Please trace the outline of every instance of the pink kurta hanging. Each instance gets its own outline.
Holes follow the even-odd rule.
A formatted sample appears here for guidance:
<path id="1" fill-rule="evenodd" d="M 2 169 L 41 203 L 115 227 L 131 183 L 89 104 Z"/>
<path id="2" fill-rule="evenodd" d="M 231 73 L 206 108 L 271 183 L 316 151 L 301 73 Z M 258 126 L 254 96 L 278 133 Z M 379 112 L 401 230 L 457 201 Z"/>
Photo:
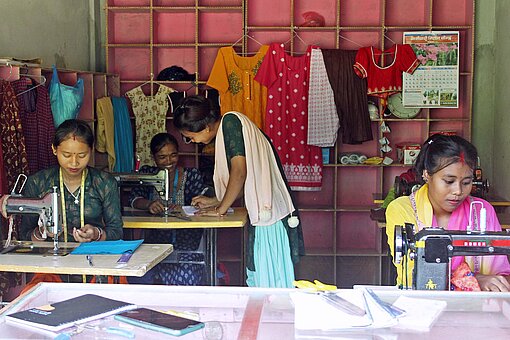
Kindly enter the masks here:
<path id="1" fill-rule="evenodd" d="M 310 61 L 312 46 L 308 47 L 305 54 L 301 56 L 291 56 L 286 53 L 282 44 L 272 43 L 256 76 L 255 80 L 268 88 L 268 95 L 266 111 L 265 131 L 274 145 L 281 160 L 286 177 L 292 189 L 304 191 L 320 190 L 322 178 L 322 156 L 320 147 L 307 145 L 308 119 L 308 94 Z"/>

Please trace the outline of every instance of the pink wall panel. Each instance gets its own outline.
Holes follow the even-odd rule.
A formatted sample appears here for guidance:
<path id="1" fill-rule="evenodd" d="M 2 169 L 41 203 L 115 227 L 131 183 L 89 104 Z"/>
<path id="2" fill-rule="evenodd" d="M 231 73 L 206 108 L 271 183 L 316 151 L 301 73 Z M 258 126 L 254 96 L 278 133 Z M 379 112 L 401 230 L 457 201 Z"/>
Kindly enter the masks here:
<path id="1" fill-rule="evenodd" d="M 187 7 L 194 6 L 195 4 L 195 0 L 153 0 L 153 6 L 172 6 Z"/>
<path id="2" fill-rule="evenodd" d="M 293 194 L 296 200 L 296 204 L 300 207 L 315 207 L 332 208 L 334 199 L 334 177 L 333 179 L 334 169 L 331 167 L 323 167 L 323 181 L 321 191 L 294 191 Z"/>
<path id="3" fill-rule="evenodd" d="M 337 227 L 337 248 L 345 251 L 365 249 L 366 250 L 373 250 L 374 252 L 380 252 L 381 244 L 377 241 L 380 239 L 379 235 L 381 231 L 377 226 L 376 222 L 371 220 L 368 212 L 364 213 L 360 212 L 338 212 Z"/>
<path id="4" fill-rule="evenodd" d="M 378 26 L 381 20 L 382 12 L 380 0 L 366 0 L 362 1 L 356 0 L 342 0 L 340 10 L 340 26 Z"/>
<path id="5" fill-rule="evenodd" d="M 206 43 L 211 42 L 220 43 L 231 43 L 237 40 L 243 33 L 243 15 L 238 11 L 233 11 L 231 12 L 206 12 L 200 13 L 199 20 L 201 27 L 199 30 L 199 41 Z"/>
<path id="6" fill-rule="evenodd" d="M 150 50 L 147 48 L 127 48 L 123 47 L 121 48 L 110 48 L 109 50 L 108 69 L 110 73 L 120 74 L 123 81 L 127 80 L 144 79 L 150 79 Z"/>
<path id="7" fill-rule="evenodd" d="M 259 15 L 249 16 L 247 24 L 249 26 L 290 26 L 290 1 L 261 0 L 246 0 L 248 9 L 248 12 L 257 14 Z"/>
<path id="8" fill-rule="evenodd" d="M 373 203 L 373 198 L 372 194 L 374 190 L 379 182 L 378 179 L 377 168 L 373 167 L 359 166 L 360 167 L 353 166 L 349 167 L 342 167 L 338 169 L 337 189 L 338 191 L 337 202 L 340 207 L 361 206 L 371 206 Z"/>
<path id="9" fill-rule="evenodd" d="M 201 0 L 199 1 L 201 6 L 209 6 L 214 7 L 214 6 L 218 7 L 235 6 L 242 6 L 242 0 Z"/>
<path id="10" fill-rule="evenodd" d="M 150 0 L 108 0 L 107 2 L 109 6 L 149 6 Z"/>
<path id="11" fill-rule="evenodd" d="M 421 26 L 429 24 L 429 6 L 430 0 L 415 0 L 411 1 L 407 0 L 394 0 L 390 1 L 387 1 L 386 16 L 385 26 Z"/>
<path id="12" fill-rule="evenodd" d="M 150 39 L 150 35 L 149 26 L 150 16 L 149 12 L 143 13 L 119 12 L 110 12 L 109 19 L 109 25 L 110 27 L 108 31 L 110 42 L 129 44 L 142 43 L 149 43 Z"/>
<path id="13" fill-rule="evenodd" d="M 470 25 L 472 20 L 473 6 L 471 0 L 450 0 L 446 1 L 434 1 L 433 6 L 433 21 L 435 25 L 443 25 L 447 26 L 456 25 Z"/>
<path id="14" fill-rule="evenodd" d="M 214 47 L 203 47 L 199 49 L 200 61 L 200 67 L 199 71 L 201 80 L 202 79 L 208 79 L 216 57 L 218 52 L 218 48 Z"/>
<path id="15" fill-rule="evenodd" d="M 157 44 L 182 43 L 195 43 L 195 11 L 190 11 L 188 12 L 180 11 L 178 12 L 154 12 L 154 43 Z"/>
<path id="16" fill-rule="evenodd" d="M 305 246 L 308 252 L 314 253 L 316 252 L 329 254 L 333 253 L 333 246 L 334 242 L 333 235 L 333 217 L 331 213 L 321 212 L 302 211 L 300 217 L 303 227 L 303 233 L 305 241 Z"/>
<path id="17" fill-rule="evenodd" d="M 189 48 L 187 47 L 173 48 L 169 48 L 162 47 L 154 49 L 154 73 L 156 77 L 159 72 L 164 69 L 173 65 L 179 66 L 185 69 L 189 74 L 194 73 L 196 69 L 195 60 L 195 51 L 193 47 Z"/>

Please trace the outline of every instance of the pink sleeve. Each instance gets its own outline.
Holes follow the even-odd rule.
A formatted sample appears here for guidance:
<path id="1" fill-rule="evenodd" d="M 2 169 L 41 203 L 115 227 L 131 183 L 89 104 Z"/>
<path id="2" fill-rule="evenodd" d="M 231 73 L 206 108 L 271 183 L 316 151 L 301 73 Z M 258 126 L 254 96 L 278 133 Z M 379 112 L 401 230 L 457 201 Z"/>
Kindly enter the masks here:
<path id="1" fill-rule="evenodd" d="M 411 46 L 407 44 L 398 45 L 399 51 L 399 61 L 402 71 L 407 73 L 412 74 L 420 64 L 420 63 L 416 56 L 414 51 Z"/>
<path id="2" fill-rule="evenodd" d="M 258 70 L 254 80 L 258 82 L 262 85 L 270 88 L 277 79 L 277 73 L 278 71 L 276 65 L 276 61 L 278 58 L 278 52 L 279 48 L 277 43 L 272 43 L 269 48 L 268 52 L 267 52 L 261 65 Z"/>
<path id="3" fill-rule="evenodd" d="M 355 73 L 361 78 L 367 78 L 368 76 L 369 57 L 370 53 L 370 47 L 364 47 L 359 49 L 356 55 L 355 62 L 355 64 L 353 65 Z"/>
<path id="4" fill-rule="evenodd" d="M 490 265 L 490 272 L 496 275 L 510 275 L 510 264 L 506 255 L 496 255 L 492 258 L 492 262 Z M 484 206 L 487 211 L 487 231 L 502 231 L 502 229 L 494 208 L 489 202 L 483 201 Z"/>

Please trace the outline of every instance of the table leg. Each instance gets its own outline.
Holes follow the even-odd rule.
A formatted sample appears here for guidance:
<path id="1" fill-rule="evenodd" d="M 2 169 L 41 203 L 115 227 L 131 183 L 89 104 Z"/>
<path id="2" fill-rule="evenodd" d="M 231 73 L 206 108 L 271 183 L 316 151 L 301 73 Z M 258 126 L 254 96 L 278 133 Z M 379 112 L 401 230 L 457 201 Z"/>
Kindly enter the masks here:
<path id="1" fill-rule="evenodd" d="M 216 245 L 217 243 L 217 232 L 215 228 L 206 228 L 206 235 L 207 243 L 206 241 L 207 254 L 207 258 L 209 270 L 208 269 L 209 279 L 209 283 L 212 287 L 216 285 L 216 271 L 217 249 Z"/>

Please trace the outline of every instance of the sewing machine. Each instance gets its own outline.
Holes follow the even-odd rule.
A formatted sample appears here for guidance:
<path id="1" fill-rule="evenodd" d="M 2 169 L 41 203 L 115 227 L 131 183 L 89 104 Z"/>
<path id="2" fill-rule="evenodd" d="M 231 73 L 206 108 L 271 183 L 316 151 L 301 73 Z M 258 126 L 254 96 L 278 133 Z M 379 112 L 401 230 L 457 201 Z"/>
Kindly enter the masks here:
<path id="1" fill-rule="evenodd" d="M 412 288 L 416 290 L 450 290 L 450 261 L 453 256 L 473 256 L 496 255 L 510 255 L 510 234 L 503 232 L 469 231 L 450 231 L 439 228 L 425 228 L 415 234 L 413 224 L 406 223 L 405 226 L 395 226 L 394 262 L 403 266 L 403 273 L 407 272 L 406 268 L 407 254 L 414 264 Z"/>
<path id="2" fill-rule="evenodd" d="M 47 194 L 41 198 L 28 198 L 16 193 L 15 195 L 14 190 L 6 200 L 5 205 L 5 210 L 7 215 L 28 214 L 37 214 L 40 218 L 41 228 L 46 232 L 53 234 L 54 246 L 52 252 L 53 255 L 63 255 L 64 253 L 60 251 L 58 238 L 62 231 L 62 226 L 59 214 L 59 207 L 60 201 L 56 185 L 53 188 L 53 192 Z"/>
<path id="3" fill-rule="evenodd" d="M 134 187 L 142 185 L 147 186 L 151 186 L 155 187 L 159 195 L 164 198 L 164 202 L 166 206 L 165 212 L 168 213 L 169 195 L 170 185 L 169 180 L 169 176 L 168 169 L 163 169 L 155 174 L 145 173 L 111 173 L 117 181 L 120 187 Z"/>

